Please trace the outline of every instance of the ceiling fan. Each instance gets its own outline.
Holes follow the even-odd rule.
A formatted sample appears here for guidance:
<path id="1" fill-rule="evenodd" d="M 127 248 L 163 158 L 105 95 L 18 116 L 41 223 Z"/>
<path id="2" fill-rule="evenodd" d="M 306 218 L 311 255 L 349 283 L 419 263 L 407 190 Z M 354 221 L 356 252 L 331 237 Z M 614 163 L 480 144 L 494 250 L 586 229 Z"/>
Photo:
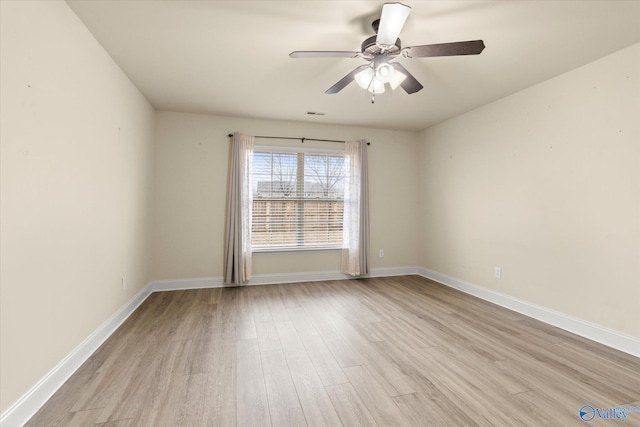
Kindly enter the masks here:
<path id="1" fill-rule="evenodd" d="M 400 39 L 398 37 L 405 23 L 411 8 L 401 3 L 384 3 L 381 17 L 372 23 L 373 28 L 377 35 L 368 38 L 361 44 L 361 51 L 295 51 L 288 55 L 292 58 L 329 58 L 333 57 L 348 58 L 362 58 L 369 62 L 356 68 L 327 90 L 326 94 L 336 94 L 354 80 L 359 86 L 375 95 L 385 91 L 385 84 L 389 84 L 394 91 L 400 85 L 409 95 L 419 91 L 424 87 L 399 62 L 389 62 L 399 54 L 404 58 L 418 58 L 463 55 L 476 55 L 481 53 L 485 47 L 484 42 L 480 40 L 447 43 L 415 46 L 402 48 Z"/>

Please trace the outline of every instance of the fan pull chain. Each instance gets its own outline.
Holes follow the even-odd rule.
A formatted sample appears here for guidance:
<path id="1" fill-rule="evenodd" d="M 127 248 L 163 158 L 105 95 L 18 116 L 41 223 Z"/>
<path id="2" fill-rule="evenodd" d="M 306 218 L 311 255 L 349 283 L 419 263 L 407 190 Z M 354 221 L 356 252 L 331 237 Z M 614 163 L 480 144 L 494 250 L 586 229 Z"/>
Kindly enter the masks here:
<path id="1" fill-rule="evenodd" d="M 371 103 L 374 104 L 375 102 L 375 91 L 373 92 L 372 93 Z"/>

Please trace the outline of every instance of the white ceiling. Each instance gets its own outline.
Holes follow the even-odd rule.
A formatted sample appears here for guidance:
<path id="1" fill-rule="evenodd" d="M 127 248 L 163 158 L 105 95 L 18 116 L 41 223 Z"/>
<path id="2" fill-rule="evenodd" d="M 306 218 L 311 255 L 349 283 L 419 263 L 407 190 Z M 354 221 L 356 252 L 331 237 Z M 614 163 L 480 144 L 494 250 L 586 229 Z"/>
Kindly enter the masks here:
<path id="1" fill-rule="evenodd" d="M 132 1 L 66 0 L 71 8 L 156 109 L 247 117 L 343 124 L 392 129 L 419 130 L 558 75 L 640 41 L 640 0 L 596 1 L 404 1 L 413 8 L 400 37 L 404 46 L 482 39 L 487 47 L 481 55 L 414 59 L 397 58 L 425 87 L 422 91 L 409 95 L 400 89 L 377 95 L 375 104 L 370 103 L 370 94 L 352 83 L 335 96 L 323 92 L 356 67 L 365 63 L 363 59 L 335 58 L 313 59 L 290 59 L 287 54 L 295 50 L 335 50 L 358 51 L 363 40 L 374 34 L 369 24 L 380 15 L 383 1 Z M 308 116 L 307 111 L 324 112 L 326 116 Z"/>

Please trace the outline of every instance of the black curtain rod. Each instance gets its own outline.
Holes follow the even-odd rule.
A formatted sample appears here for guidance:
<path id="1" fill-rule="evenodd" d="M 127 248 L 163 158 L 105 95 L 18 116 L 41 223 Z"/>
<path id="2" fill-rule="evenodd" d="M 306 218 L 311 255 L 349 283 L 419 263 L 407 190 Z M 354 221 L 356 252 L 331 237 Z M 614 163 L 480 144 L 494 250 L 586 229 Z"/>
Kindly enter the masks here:
<path id="1" fill-rule="evenodd" d="M 330 142 L 343 143 L 347 142 L 343 140 L 316 139 L 315 138 L 295 137 L 288 137 L 266 136 L 254 136 L 254 138 L 269 139 L 275 139 L 296 140 L 300 140 L 302 144 L 306 141 Z M 234 135 L 230 133 L 227 137 L 231 137 Z M 370 145 L 369 141 L 366 145 Z"/>

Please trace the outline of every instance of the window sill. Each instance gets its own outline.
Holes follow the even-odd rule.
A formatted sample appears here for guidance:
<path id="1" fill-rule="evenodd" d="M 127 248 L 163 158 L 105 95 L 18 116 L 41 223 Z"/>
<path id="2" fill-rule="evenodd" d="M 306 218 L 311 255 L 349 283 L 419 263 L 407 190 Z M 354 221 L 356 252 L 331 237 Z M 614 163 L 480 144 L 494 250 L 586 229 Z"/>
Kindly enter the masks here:
<path id="1" fill-rule="evenodd" d="M 341 251 L 343 247 L 339 246 L 328 246 L 326 247 L 287 247 L 265 248 L 256 248 L 252 249 L 252 254 L 278 253 L 289 252 L 314 252 L 337 251 Z"/>

